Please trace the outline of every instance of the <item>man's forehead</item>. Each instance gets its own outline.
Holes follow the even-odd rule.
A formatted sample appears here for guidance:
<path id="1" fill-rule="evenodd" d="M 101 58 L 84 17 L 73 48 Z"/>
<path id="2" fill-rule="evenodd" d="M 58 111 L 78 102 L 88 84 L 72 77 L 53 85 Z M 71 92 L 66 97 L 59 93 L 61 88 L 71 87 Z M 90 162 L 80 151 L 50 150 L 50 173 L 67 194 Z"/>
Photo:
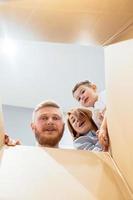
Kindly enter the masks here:
<path id="1" fill-rule="evenodd" d="M 42 108 L 37 111 L 37 114 L 42 115 L 57 115 L 62 117 L 62 114 L 59 108 L 49 106 L 47 107 Z"/>

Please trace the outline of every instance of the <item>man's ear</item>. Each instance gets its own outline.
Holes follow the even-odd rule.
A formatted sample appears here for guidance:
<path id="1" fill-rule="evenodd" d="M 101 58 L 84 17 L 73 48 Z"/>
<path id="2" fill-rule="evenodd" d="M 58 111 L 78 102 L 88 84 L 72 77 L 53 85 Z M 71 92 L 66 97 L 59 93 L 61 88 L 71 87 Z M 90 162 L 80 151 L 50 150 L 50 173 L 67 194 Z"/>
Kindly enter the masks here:
<path id="1" fill-rule="evenodd" d="M 32 121 L 31 126 L 31 128 L 34 133 L 35 130 L 35 125 Z"/>

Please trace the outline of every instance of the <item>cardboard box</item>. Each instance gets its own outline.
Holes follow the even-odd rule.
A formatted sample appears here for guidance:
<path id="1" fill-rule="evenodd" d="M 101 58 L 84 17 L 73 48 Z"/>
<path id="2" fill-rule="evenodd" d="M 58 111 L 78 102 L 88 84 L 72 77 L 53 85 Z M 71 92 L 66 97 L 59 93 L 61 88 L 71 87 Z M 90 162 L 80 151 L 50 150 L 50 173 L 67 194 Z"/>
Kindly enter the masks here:
<path id="1" fill-rule="evenodd" d="M 88 34 L 86 42 L 96 44 L 105 45 L 121 41 L 124 41 L 105 47 L 105 63 L 106 79 L 107 101 L 107 115 L 110 141 L 111 145 L 112 157 L 107 153 L 97 153 L 85 151 L 66 150 L 35 147 L 26 147 L 22 146 L 13 148 L 7 148 L 3 147 L 0 152 L 0 200 L 42 200 L 46 199 L 51 200 L 86 200 L 90 199 L 95 200 L 128 200 L 133 199 L 133 174 L 132 170 L 133 162 L 133 143 L 132 124 L 133 108 L 132 104 L 133 100 L 133 61 L 132 57 L 133 47 L 133 40 L 127 40 L 133 37 L 133 0 L 105 1 L 100 1 L 96 0 L 92 1 L 33 1 L 28 0 L 24 1 L 12 1 L 6 4 L 1 5 L 1 13 L 7 22 L 7 28 L 9 21 L 13 19 L 17 24 L 25 24 L 21 28 L 26 26 L 25 21 L 32 30 L 39 30 L 37 40 L 53 41 L 60 42 L 73 42 L 80 33 L 85 29 Z M 21 31 L 16 33 L 10 32 L 15 39 L 36 39 L 26 35 L 20 35 Z M 2 117 L 0 117 L 0 142 L 3 143 L 3 126 Z M 26 14 L 32 13 L 31 17 Z M 36 12 L 31 13 L 32 9 Z M 47 10 L 44 5 L 47 5 Z M 43 28 L 45 26 L 45 33 Z"/>
<path id="2" fill-rule="evenodd" d="M 36 0 L 21 0 L 19 1 L 14 0 L 10 1 L 3 1 L 0 4 L 0 24 L 4 31 L 0 31 L 0 37 L 5 37 L 5 29 L 7 34 L 13 39 L 21 40 L 46 41 L 52 42 L 73 43 L 87 45 L 87 44 L 104 45 L 110 44 L 114 41 L 121 36 L 121 34 L 131 27 L 133 27 L 133 1 L 131 0 L 90 0 Z M 133 35 L 128 35 L 127 39 L 131 39 Z"/>
<path id="3" fill-rule="evenodd" d="M 132 120 L 133 108 L 132 110 L 133 95 L 132 91 L 133 87 L 132 75 L 133 75 L 132 59 L 133 45 L 133 39 L 116 44 L 115 44 L 105 48 L 106 81 L 107 87 L 107 112 L 110 142 L 111 144 L 112 158 L 109 153 L 97 153 L 85 151 L 71 150 L 52 149 L 37 147 L 26 147 L 22 146 L 13 148 L 3 148 L 0 153 L 0 200 L 19 200 L 23 199 L 28 200 L 30 199 L 35 200 L 52 199 L 65 200 L 82 199 L 86 200 L 90 199 L 103 200 L 112 200 L 133 199 L 133 177 L 132 168 L 133 164 L 132 135 Z M 2 121 L 1 121 L 1 128 L 3 123 Z"/>

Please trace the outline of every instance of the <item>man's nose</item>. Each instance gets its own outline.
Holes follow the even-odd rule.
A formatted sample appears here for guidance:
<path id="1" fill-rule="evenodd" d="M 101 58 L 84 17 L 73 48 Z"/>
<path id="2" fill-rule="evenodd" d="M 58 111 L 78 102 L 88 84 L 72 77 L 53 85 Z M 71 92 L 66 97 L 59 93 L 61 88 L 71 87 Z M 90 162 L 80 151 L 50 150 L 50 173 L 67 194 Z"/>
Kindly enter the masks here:
<path id="1" fill-rule="evenodd" d="M 53 124 L 53 119 L 51 118 L 49 118 L 47 122 L 49 124 Z"/>

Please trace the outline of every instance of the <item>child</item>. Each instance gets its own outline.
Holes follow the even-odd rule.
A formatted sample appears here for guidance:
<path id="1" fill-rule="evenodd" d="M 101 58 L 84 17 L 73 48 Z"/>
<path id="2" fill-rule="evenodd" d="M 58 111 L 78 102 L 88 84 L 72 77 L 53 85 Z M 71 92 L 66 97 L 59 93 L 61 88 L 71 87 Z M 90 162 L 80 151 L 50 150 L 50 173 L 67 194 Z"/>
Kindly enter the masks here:
<path id="1" fill-rule="evenodd" d="M 74 145 L 76 149 L 80 149 L 94 151 L 101 151 L 103 150 L 100 144 L 99 143 L 97 135 L 96 136 L 97 127 L 92 118 L 92 113 L 90 110 L 82 108 L 76 108 L 78 109 L 73 109 L 68 112 L 68 116 L 67 121 L 68 127 L 70 131 L 72 134 L 74 141 Z"/>
<path id="2" fill-rule="evenodd" d="M 93 118 L 96 124 L 99 129 L 98 134 L 99 140 L 100 142 L 104 148 L 104 150 L 107 150 L 109 145 L 109 140 L 107 130 L 107 125 L 105 113 L 106 108 L 106 104 L 105 91 L 104 91 L 100 93 L 97 92 L 97 88 L 95 84 L 94 84 L 89 81 L 85 81 L 81 82 L 78 82 L 80 83 L 76 84 L 72 91 L 74 98 L 83 106 L 88 107 L 92 107 L 93 109 Z"/>

